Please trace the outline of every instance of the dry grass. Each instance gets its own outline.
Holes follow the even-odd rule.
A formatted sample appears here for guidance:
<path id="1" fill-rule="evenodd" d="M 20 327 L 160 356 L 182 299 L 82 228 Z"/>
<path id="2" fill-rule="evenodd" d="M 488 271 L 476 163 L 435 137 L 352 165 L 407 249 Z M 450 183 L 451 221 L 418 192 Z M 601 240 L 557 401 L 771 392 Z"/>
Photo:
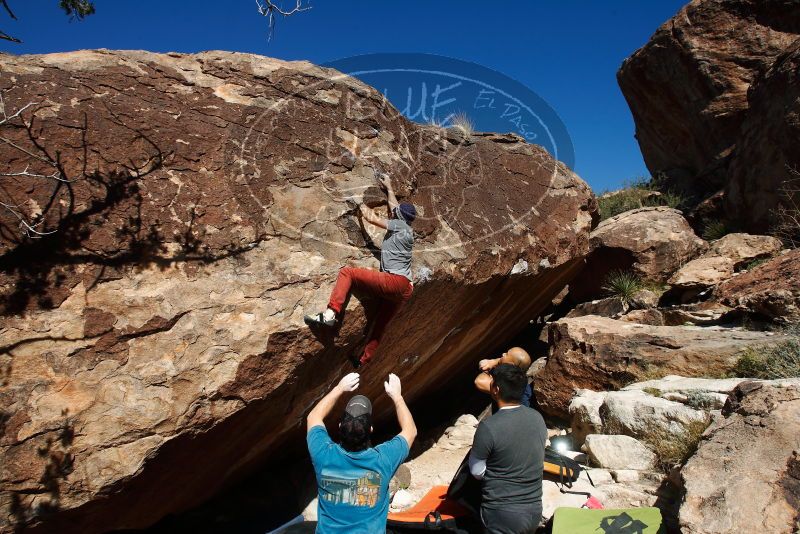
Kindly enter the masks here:
<path id="1" fill-rule="evenodd" d="M 451 127 L 459 129 L 466 135 L 469 136 L 473 134 L 475 130 L 474 124 L 471 118 L 467 114 L 463 112 L 459 112 L 451 116 L 449 123 L 450 123 Z"/>
<path id="2" fill-rule="evenodd" d="M 683 465 L 696 451 L 702 436 L 708 426 L 706 421 L 692 421 L 679 432 L 673 434 L 660 426 L 652 425 L 646 430 L 643 441 L 648 444 L 658 457 L 662 469 L 667 473 L 674 465 Z"/>
<path id="3" fill-rule="evenodd" d="M 785 330 L 791 338 L 771 346 L 747 348 L 739 358 L 736 365 L 732 371 L 732 375 L 736 377 L 764 379 L 775 379 L 800 377 L 800 325 L 796 325 Z"/>

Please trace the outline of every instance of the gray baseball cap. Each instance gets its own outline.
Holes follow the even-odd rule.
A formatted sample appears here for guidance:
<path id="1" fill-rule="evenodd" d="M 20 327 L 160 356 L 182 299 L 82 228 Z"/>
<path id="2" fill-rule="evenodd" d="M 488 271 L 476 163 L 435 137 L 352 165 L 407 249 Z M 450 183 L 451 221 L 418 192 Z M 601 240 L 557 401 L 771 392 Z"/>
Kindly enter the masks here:
<path id="1" fill-rule="evenodd" d="M 372 411 L 371 401 L 366 396 L 360 395 L 354 395 L 348 402 L 345 409 L 345 412 L 352 417 L 358 417 L 365 414 L 371 415 Z"/>

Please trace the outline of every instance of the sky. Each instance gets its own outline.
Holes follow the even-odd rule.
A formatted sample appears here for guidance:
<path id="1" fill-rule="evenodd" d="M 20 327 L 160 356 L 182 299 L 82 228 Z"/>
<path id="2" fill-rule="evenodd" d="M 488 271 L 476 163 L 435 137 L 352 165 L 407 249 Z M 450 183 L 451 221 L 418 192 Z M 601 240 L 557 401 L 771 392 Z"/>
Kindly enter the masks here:
<path id="1" fill-rule="evenodd" d="M 289 60 L 304 59 L 322 65 L 358 55 L 382 53 L 417 53 L 434 54 L 477 64 L 523 85 L 550 107 L 564 125 L 574 151 L 573 169 L 597 191 L 613 189 L 634 178 L 649 175 L 634 137 L 634 126 L 629 110 L 615 79 L 622 61 L 645 43 L 660 25 L 676 13 L 685 2 L 681 0 L 531 0 L 505 3 L 438 0 L 434 2 L 385 0 L 303 1 L 312 9 L 278 21 L 271 39 L 265 19 L 257 14 L 255 0 L 95 0 L 96 13 L 82 21 L 70 21 L 58 7 L 58 0 L 7 0 L 19 20 L 14 21 L 0 11 L 0 29 L 23 40 L 21 45 L 0 40 L 0 51 L 19 54 L 56 52 L 90 48 L 141 49 L 157 52 L 219 50 L 248 52 Z M 295 0 L 283 0 L 285 6 L 292 6 Z M 480 116 L 476 128 L 480 130 L 483 120 Z"/>

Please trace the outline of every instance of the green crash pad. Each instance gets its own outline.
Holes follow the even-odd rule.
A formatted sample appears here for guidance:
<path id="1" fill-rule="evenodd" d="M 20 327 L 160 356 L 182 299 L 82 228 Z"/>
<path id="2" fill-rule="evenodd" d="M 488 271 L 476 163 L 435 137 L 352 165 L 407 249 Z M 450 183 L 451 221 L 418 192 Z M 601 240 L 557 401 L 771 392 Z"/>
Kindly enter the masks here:
<path id="1" fill-rule="evenodd" d="M 661 513 L 659 508 L 605 509 L 559 508 L 555 510 L 552 525 L 552 534 L 665 534 L 666 530 L 662 523 Z"/>

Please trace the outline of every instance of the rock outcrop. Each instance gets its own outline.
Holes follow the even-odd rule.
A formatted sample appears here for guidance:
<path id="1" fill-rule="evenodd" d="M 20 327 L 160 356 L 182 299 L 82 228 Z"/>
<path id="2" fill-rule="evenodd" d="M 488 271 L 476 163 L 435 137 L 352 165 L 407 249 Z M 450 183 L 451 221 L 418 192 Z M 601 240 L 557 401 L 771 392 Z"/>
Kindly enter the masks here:
<path id="1" fill-rule="evenodd" d="M 704 252 L 709 245 L 696 235 L 680 211 L 666 207 L 650 207 L 631 210 L 602 221 L 591 234 L 590 240 L 591 254 L 587 257 L 584 273 L 570 284 L 570 297 L 575 302 L 582 302 L 603 296 L 603 285 L 608 274 L 616 270 L 630 270 L 643 279 L 655 282 L 664 282 L 685 263 Z"/>
<path id="2" fill-rule="evenodd" d="M 732 233 L 712 242 L 708 250 L 699 257 L 692 260 L 685 264 L 669 279 L 668 283 L 672 286 L 671 293 L 678 294 L 684 301 L 692 299 L 700 291 L 717 285 L 733 276 L 737 269 L 747 266 L 750 262 L 767 258 L 779 252 L 783 246 L 781 241 L 775 237 L 737 233 Z"/>
<path id="3" fill-rule="evenodd" d="M 796 239 L 800 237 L 796 208 L 800 205 L 798 194 L 800 187 L 800 100 L 800 39 L 797 40 L 751 87 L 748 96 L 749 110 L 737 141 L 735 157 L 731 161 L 725 195 L 726 210 L 729 217 L 752 231 L 761 232 L 776 228 Z M 792 4 L 795 11 L 793 22 L 796 37 L 800 38 L 800 7 Z M 788 217 L 779 215 L 781 208 L 789 209 Z M 787 194 L 794 195 L 792 201 L 786 198 Z"/>
<path id="4" fill-rule="evenodd" d="M 796 249 L 780 255 L 719 285 L 715 290 L 714 297 L 725 305 L 762 316 L 775 321 L 785 323 L 800 323 L 800 250 Z"/>
<path id="5" fill-rule="evenodd" d="M 618 73 L 618 82 L 631 109 L 636 126 L 636 136 L 646 163 L 652 175 L 666 177 L 665 186 L 684 190 L 702 199 L 726 185 L 728 161 L 739 141 L 743 123 L 749 112 L 760 125 L 752 128 L 762 132 L 762 139 L 752 139 L 743 144 L 761 147 L 769 145 L 768 152 L 739 158 L 742 169 L 735 181 L 748 181 L 745 187 L 737 186 L 742 192 L 774 186 L 760 177 L 770 175 L 768 169 L 775 169 L 785 160 L 774 158 L 769 167 L 756 165 L 773 157 L 773 150 L 797 154 L 796 136 L 778 133 L 772 120 L 785 121 L 784 103 L 792 101 L 794 93 L 780 92 L 781 82 L 777 81 L 762 105 L 771 111 L 757 109 L 759 105 L 748 103 L 748 88 L 800 35 L 800 5 L 794 2 L 751 0 L 693 0 L 657 30 L 648 43 L 624 61 Z M 792 147 L 789 152 L 775 146 L 771 135 L 781 139 L 781 147 Z M 734 220 L 750 218 L 746 211 L 737 211 Z M 736 150 L 749 150 L 739 145 Z M 761 205 L 761 200 L 748 200 Z"/>
<path id="6" fill-rule="evenodd" d="M 796 532 L 800 517 L 800 393 L 798 386 L 781 388 L 745 382 L 732 393 L 730 407 L 706 432 L 697 451 L 681 470 L 684 492 L 680 513 L 681 531 L 688 534 L 712 534 L 732 532 L 768 532 L 778 534 Z"/>
<path id="7" fill-rule="evenodd" d="M 602 249 L 614 249 L 628 252 L 633 259 L 631 269 L 646 280 L 664 281 L 684 263 L 706 250 L 707 244 L 695 234 L 684 218 L 680 211 L 665 207 L 653 207 L 632 210 L 610 218 L 600 223 L 591 235 L 590 244 L 593 254 Z"/>
<path id="8" fill-rule="evenodd" d="M 302 313 L 323 308 L 340 265 L 378 266 L 349 201 L 381 205 L 372 170 L 380 167 L 393 177 L 397 194 L 416 203 L 415 295 L 390 326 L 376 360 L 362 371 L 363 392 L 375 399 L 375 416 L 385 417 L 390 407 L 381 394 L 383 376 L 397 372 L 411 401 L 441 386 L 445 377 L 474 366 L 481 356 L 505 343 L 547 305 L 573 275 L 586 251 L 595 201 L 585 183 L 541 149 L 510 135 L 466 135 L 406 121 L 377 91 L 354 79 L 302 62 L 285 62 L 252 55 L 216 52 L 193 55 L 134 52 L 85 51 L 41 56 L 0 56 L 0 81 L 6 117 L 0 153 L 4 200 L 17 211 L 0 210 L 0 293 L 2 297 L 0 419 L 0 532 L 24 527 L 31 532 L 89 533 L 146 526 L 164 515 L 197 504 L 302 436 L 303 414 L 351 366 L 347 357 L 358 353 L 373 305 L 356 293 L 336 338 L 305 328 Z"/>
<path id="9" fill-rule="evenodd" d="M 599 391 L 620 389 L 630 383 L 657 375 L 680 374 L 684 376 L 718 376 L 727 372 L 734 366 L 741 351 L 748 346 L 761 346 L 785 339 L 784 335 L 720 327 L 672 326 L 653 326 L 595 316 L 585 316 L 559 320 L 549 325 L 550 352 L 545 367 L 535 378 L 537 399 L 542 409 L 550 415 L 566 418 L 570 402 L 576 389 L 588 389 Z"/>
<path id="10" fill-rule="evenodd" d="M 648 470 L 655 467 L 657 458 L 651 450 L 639 441 L 629 436 L 619 435 L 590 434 L 586 436 L 584 446 L 589 457 L 594 465 L 605 468 L 629 470 Z"/>

